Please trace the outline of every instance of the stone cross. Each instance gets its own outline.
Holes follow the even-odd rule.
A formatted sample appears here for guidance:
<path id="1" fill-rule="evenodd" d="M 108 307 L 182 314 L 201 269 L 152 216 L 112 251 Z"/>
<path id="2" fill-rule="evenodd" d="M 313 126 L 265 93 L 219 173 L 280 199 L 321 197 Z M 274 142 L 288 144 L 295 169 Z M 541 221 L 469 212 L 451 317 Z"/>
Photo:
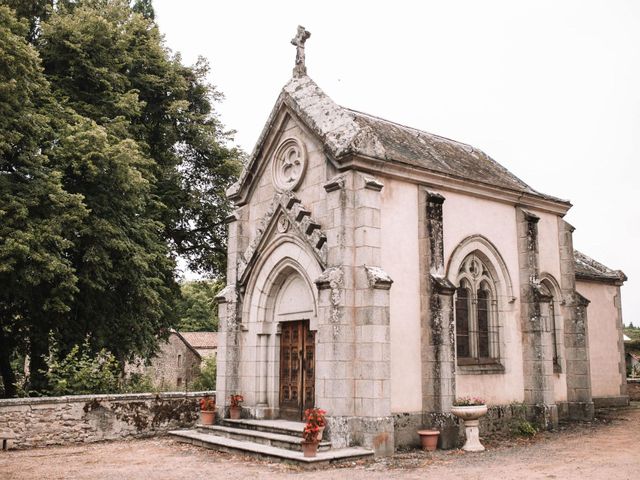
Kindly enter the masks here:
<path id="1" fill-rule="evenodd" d="M 303 26 L 298 26 L 296 37 L 291 40 L 291 44 L 295 45 L 297 48 L 295 64 L 293 71 L 293 76 L 297 78 L 301 77 L 306 75 L 305 54 L 304 45 L 307 39 L 311 36 L 310 32 L 306 30 Z"/>

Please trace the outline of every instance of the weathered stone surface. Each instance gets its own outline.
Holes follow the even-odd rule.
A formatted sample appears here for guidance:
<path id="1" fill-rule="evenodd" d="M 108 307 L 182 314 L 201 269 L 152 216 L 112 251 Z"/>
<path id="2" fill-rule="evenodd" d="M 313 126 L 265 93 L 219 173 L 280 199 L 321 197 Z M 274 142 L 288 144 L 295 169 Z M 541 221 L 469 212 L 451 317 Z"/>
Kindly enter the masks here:
<path id="1" fill-rule="evenodd" d="M 204 392 L 177 393 L 74 396 L 43 398 L 10 399 L 0 400 L 0 425 L 8 425 L 7 431 L 13 436 L 12 441 L 15 448 L 28 448 L 50 445 L 91 442 L 136 437 L 144 437 L 164 434 L 171 429 L 193 426 L 200 415 L 197 400 Z"/>

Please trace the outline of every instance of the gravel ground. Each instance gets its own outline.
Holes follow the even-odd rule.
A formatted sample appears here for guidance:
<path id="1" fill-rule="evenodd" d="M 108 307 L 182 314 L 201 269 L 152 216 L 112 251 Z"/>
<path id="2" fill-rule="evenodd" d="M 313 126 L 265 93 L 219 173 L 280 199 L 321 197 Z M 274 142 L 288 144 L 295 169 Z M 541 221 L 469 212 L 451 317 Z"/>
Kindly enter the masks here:
<path id="1" fill-rule="evenodd" d="M 595 422 L 562 427 L 559 431 L 540 433 L 534 439 L 505 438 L 486 441 L 487 451 L 480 453 L 466 453 L 459 450 L 429 453 L 413 450 L 370 462 L 359 462 L 317 471 L 302 471 L 295 467 L 201 449 L 176 442 L 169 438 L 124 441 L 18 451 L 0 452 L 0 480 L 25 479 L 132 479 L 149 480 L 180 479 L 291 479 L 340 479 L 359 480 L 436 478 L 440 480 L 513 479 L 549 479 L 578 480 L 595 479 L 614 480 L 637 479 L 640 466 L 640 455 L 637 447 L 640 428 L 640 403 L 633 407 L 603 413 Z"/>

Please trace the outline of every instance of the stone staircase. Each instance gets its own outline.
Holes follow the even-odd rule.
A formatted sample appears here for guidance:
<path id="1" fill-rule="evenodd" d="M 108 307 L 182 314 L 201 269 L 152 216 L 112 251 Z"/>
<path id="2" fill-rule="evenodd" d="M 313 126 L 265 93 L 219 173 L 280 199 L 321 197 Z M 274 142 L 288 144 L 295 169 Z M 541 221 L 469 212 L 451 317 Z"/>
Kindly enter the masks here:
<path id="1" fill-rule="evenodd" d="M 232 453 L 242 453 L 248 455 L 310 467 L 322 466 L 334 463 L 364 459 L 373 457 L 373 451 L 358 447 L 334 449 L 328 441 L 322 441 L 319 445 L 317 457 L 304 457 L 302 453 L 301 442 L 304 423 L 281 420 L 256 420 L 246 419 L 238 420 L 224 419 L 217 425 L 204 425 L 198 424 L 195 429 L 170 431 L 169 434 L 173 436 L 179 441 L 210 449 Z"/>

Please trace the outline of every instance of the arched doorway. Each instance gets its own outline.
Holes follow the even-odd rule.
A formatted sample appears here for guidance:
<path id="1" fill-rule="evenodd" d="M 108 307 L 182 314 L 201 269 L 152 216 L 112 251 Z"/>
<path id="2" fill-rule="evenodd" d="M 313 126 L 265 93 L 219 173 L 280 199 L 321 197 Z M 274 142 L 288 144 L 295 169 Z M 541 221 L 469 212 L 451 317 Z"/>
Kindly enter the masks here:
<path id="1" fill-rule="evenodd" d="M 275 297 L 273 313 L 273 320 L 279 324 L 280 333 L 279 372 L 279 410 L 281 419 L 300 420 L 305 409 L 313 407 L 315 400 L 315 331 L 310 329 L 310 320 L 314 313 L 314 304 L 313 297 L 306 282 L 299 273 L 292 269 L 288 269 L 281 273 L 285 278 Z"/>

